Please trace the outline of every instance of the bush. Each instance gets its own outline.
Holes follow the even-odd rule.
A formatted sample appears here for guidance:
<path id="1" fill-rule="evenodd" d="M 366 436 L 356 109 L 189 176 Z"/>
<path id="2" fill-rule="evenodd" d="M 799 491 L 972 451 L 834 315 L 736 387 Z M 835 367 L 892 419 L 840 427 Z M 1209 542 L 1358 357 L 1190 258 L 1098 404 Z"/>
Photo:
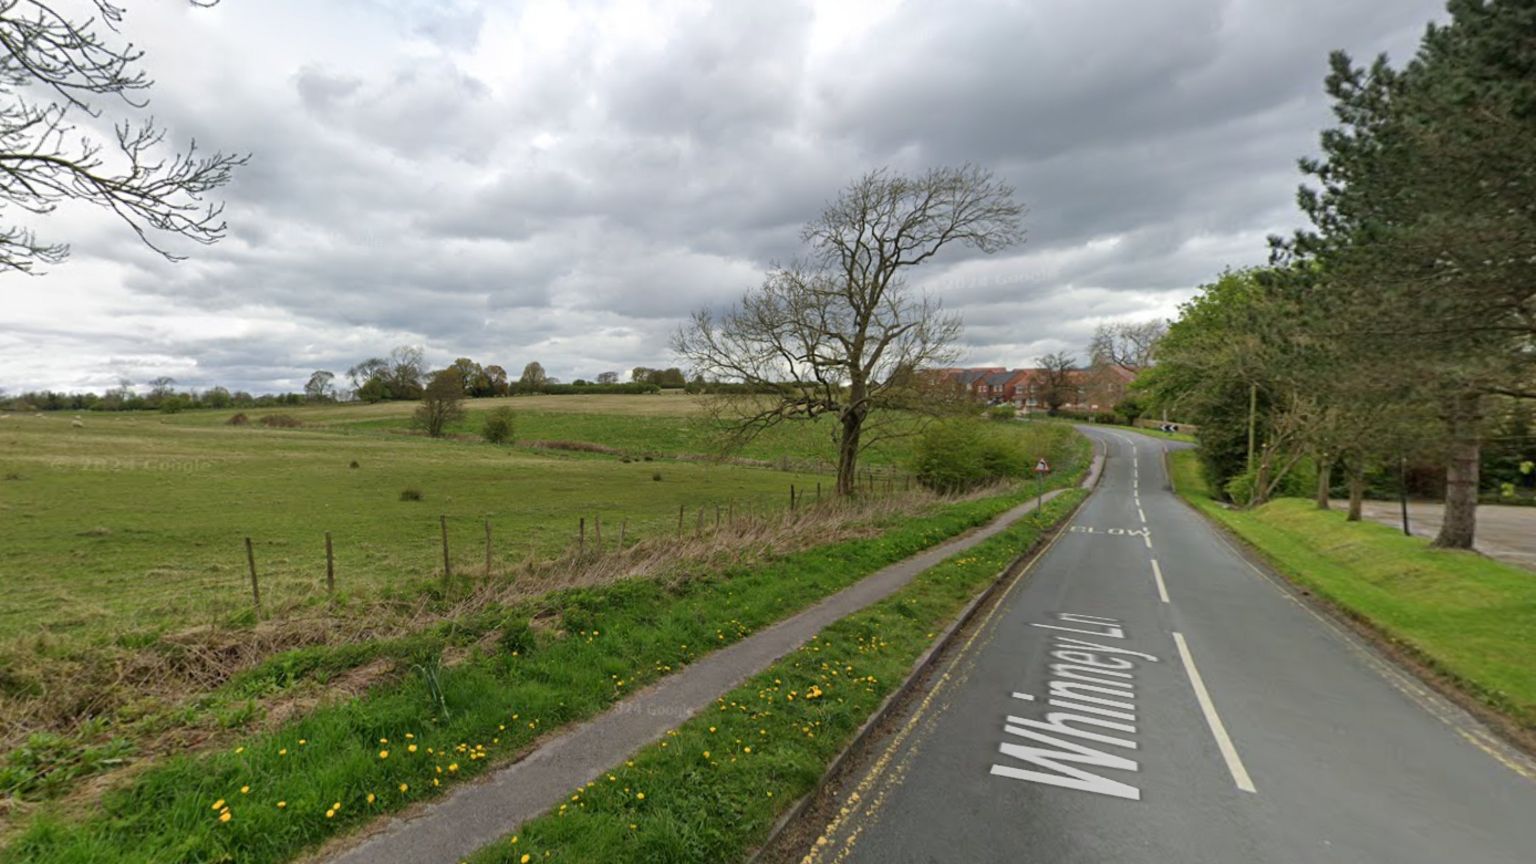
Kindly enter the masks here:
<path id="1" fill-rule="evenodd" d="M 989 407 L 986 412 L 986 417 L 991 420 L 996 421 L 1010 421 L 1016 418 L 1017 412 L 1014 406 L 1006 404 Z"/>
<path id="2" fill-rule="evenodd" d="M 920 483 L 929 489 L 946 493 L 963 492 L 1000 479 L 1023 476 L 1029 468 L 1028 459 L 1018 444 L 1002 431 L 972 420 L 953 420 L 934 424 L 923 434 L 916 447 L 913 470 Z"/>
<path id="3" fill-rule="evenodd" d="M 512 440 L 514 429 L 514 414 L 510 408 L 503 406 L 492 411 L 486 416 L 482 430 L 483 437 L 492 444 L 503 444 Z"/>
<path id="4" fill-rule="evenodd" d="M 499 645 L 510 654 L 528 655 L 536 646 L 535 634 L 528 623 L 524 620 L 509 620 L 504 626 L 498 640 Z"/>
<path id="5" fill-rule="evenodd" d="M 1271 500 L 1284 497 L 1301 498 L 1310 498 L 1315 493 L 1316 473 L 1315 464 L 1310 460 L 1302 459 L 1277 484 L 1271 496 Z M 1257 470 L 1245 471 L 1228 479 L 1222 488 L 1228 499 L 1232 502 L 1241 506 L 1246 506 L 1253 496 Z"/>
<path id="6" fill-rule="evenodd" d="M 238 426 L 244 426 L 249 424 L 249 417 L 243 412 L 239 412 L 232 416 L 226 421 L 227 425 Z"/>
<path id="7" fill-rule="evenodd" d="M 400 491 L 399 500 L 404 501 L 420 501 L 424 499 L 422 491 L 413 487 L 409 487 Z"/>
<path id="8" fill-rule="evenodd" d="M 660 482 L 662 479 L 662 473 L 658 471 L 653 473 L 651 478 L 653 481 Z"/>

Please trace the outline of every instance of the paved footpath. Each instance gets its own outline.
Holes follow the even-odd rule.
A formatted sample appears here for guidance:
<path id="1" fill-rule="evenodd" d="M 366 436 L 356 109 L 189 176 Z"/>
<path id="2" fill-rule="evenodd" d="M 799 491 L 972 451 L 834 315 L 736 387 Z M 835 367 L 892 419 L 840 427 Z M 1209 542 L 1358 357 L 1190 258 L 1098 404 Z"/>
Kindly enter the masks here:
<path id="1" fill-rule="evenodd" d="M 547 740 L 524 758 L 405 817 L 388 820 L 364 838 L 348 838 L 349 849 L 323 851 L 319 857 L 339 864 L 438 864 L 455 861 L 515 830 L 521 824 L 560 803 L 576 788 L 596 778 L 744 681 L 795 649 L 830 624 L 893 594 L 918 574 L 996 534 L 1037 509 L 1035 500 L 1011 509 L 987 525 L 875 573 L 803 611 L 709 655 L 620 702 L 601 715 Z M 1085 485 L 1092 485 L 1103 462 L 1096 458 Z M 1046 492 L 1045 502 L 1062 493 Z"/>
<path id="2" fill-rule="evenodd" d="M 1536 507 L 1507 505 L 1479 505 L 1474 547 L 1484 555 L 1530 569 L 1536 569 Z M 1417 536 L 1432 538 L 1438 534 L 1443 516 L 1443 503 L 1414 501 L 1409 503 L 1410 531 Z M 1401 530 L 1401 511 L 1398 502 L 1364 501 L 1362 508 L 1363 517 Z M 1332 501 L 1332 507 L 1347 511 L 1348 501 Z"/>
<path id="3" fill-rule="evenodd" d="M 1085 430 L 1109 445 L 1110 458 L 1099 487 L 1055 544 L 1004 597 L 882 746 L 855 768 L 843 790 L 841 811 L 806 855 L 808 864 L 835 862 L 1134 862 L 1138 864 L 1368 862 L 1399 864 L 1531 864 L 1536 861 L 1536 765 L 1300 601 L 1234 551 L 1219 533 L 1169 491 L 1162 459 L 1165 443 L 1132 433 Z"/>

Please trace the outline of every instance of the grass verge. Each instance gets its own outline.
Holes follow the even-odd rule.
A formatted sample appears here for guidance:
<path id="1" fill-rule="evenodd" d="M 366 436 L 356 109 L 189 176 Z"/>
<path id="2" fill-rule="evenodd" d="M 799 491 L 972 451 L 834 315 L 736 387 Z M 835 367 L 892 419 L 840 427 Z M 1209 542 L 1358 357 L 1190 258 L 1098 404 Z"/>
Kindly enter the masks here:
<path id="1" fill-rule="evenodd" d="M 999 535 L 928 570 L 892 597 L 830 626 L 797 651 L 718 700 L 715 709 L 695 717 L 594 782 L 573 791 L 567 802 L 472 857 L 474 864 L 545 862 L 715 862 L 739 860 L 765 838 L 779 814 L 814 787 L 824 770 L 879 705 L 900 683 L 935 634 L 986 584 L 1088 494 L 1075 489 L 1048 503 L 1043 512 L 1020 521 Z"/>
<path id="2" fill-rule="evenodd" d="M 445 669 L 441 654 L 425 652 L 414 659 L 412 676 L 349 701 L 324 707 L 271 733 L 253 735 L 228 750 L 173 758 L 143 771 L 104 798 L 99 812 L 75 821 L 46 807 L 0 855 L 0 860 L 15 862 L 281 861 L 346 829 L 421 800 L 524 749 L 547 730 L 591 716 L 632 691 L 717 648 L 726 645 L 888 565 L 985 521 L 1036 493 L 1027 487 L 1009 495 L 950 505 L 924 518 L 907 520 L 884 534 L 788 555 L 764 566 L 566 590 L 508 610 L 502 623 L 475 640 L 463 662 Z M 1082 475 L 1085 459 L 1057 478 L 1058 485 Z"/>
<path id="3" fill-rule="evenodd" d="M 1170 472 L 1178 493 L 1195 507 L 1258 549 L 1274 568 L 1369 626 L 1525 730 L 1536 730 L 1536 664 L 1532 664 L 1533 636 L 1536 632 L 1536 579 L 1527 571 L 1470 552 L 1431 549 L 1427 541 L 1372 522 L 1348 523 L 1341 512 L 1317 510 L 1309 501 L 1283 498 L 1251 511 L 1229 510 L 1209 495 L 1192 450 L 1170 453 Z"/>

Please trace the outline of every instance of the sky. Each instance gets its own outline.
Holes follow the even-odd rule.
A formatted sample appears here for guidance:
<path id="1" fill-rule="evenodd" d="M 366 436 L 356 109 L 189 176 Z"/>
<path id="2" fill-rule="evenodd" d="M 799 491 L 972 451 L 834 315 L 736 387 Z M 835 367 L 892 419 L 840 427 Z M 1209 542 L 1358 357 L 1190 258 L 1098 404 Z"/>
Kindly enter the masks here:
<path id="1" fill-rule="evenodd" d="M 1329 50 L 1407 59 L 1428 21 L 1444 18 L 1443 0 L 1123 0 L 735 2 L 373 0 L 227 0 L 210 10 L 167 1 L 130 0 L 121 34 L 143 49 L 154 87 L 148 109 L 179 144 L 252 154 L 223 194 L 229 236 L 213 248 L 166 242 L 188 260 L 163 261 L 110 216 L 76 204 L 31 222 L 43 239 L 69 241 L 73 257 L 37 276 L 0 275 L 0 389 L 98 390 L 168 375 L 182 387 L 265 392 L 299 390 L 314 369 L 337 372 L 398 345 L 420 345 L 434 367 L 464 356 L 517 373 L 532 360 L 563 381 L 635 366 L 675 366 L 668 339 L 693 309 L 726 306 L 802 250 L 799 229 L 848 183 L 877 167 L 905 173 L 972 162 L 1008 181 L 1027 210 L 1025 243 L 989 257 L 959 247 L 911 272 L 908 280 L 964 319 L 963 356 L 970 365 L 1024 366 L 1058 349 L 1081 355 L 1099 323 L 1165 318 L 1224 268 L 1264 264 L 1267 235 L 1299 228 L 1297 159 L 1312 152 L 1331 115 L 1322 84 Z M 104 104 L 103 123 L 129 114 L 122 105 Z"/>

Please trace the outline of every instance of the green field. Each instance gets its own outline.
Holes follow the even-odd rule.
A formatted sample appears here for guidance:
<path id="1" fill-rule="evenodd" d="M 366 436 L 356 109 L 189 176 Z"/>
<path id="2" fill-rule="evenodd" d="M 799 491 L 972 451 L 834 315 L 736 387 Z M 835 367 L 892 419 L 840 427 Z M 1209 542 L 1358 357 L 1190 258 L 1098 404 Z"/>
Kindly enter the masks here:
<path id="1" fill-rule="evenodd" d="M 1431 549 L 1426 541 L 1370 521 L 1349 523 L 1341 512 L 1317 510 L 1310 501 L 1283 498 L 1251 511 L 1227 509 L 1207 493 L 1193 450 L 1169 454 L 1173 478 L 1180 495 L 1257 548 L 1283 574 L 1361 619 L 1526 728 L 1536 730 L 1536 580 L 1529 571 L 1469 552 Z"/>
<path id="2" fill-rule="evenodd" d="M 0 828 L 50 797 L 86 809 L 111 783 L 82 784 L 262 730 L 280 730 L 340 699 L 401 685 L 424 656 L 455 664 L 476 656 L 501 632 L 508 610 L 537 619 L 560 591 L 641 578 L 668 583 L 772 564 L 788 555 L 908 530 L 913 551 L 988 517 L 1024 493 L 996 489 L 958 521 L 932 521 L 955 505 L 905 483 L 910 438 L 871 452 L 876 489 L 851 504 L 831 500 L 831 476 L 816 469 L 832 449 L 827 424 L 784 426 L 752 442 L 734 458 L 720 462 L 720 432 L 694 399 L 679 396 L 523 397 L 472 403 L 472 416 L 453 436 L 436 440 L 409 433 L 410 404 L 324 406 L 250 412 L 249 425 L 229 425 L 233 412 L 103 415 L 13 415 L 0 420 L 0 563 L 7 591 L 0 609 Z M 995 425 L 1030 455 L 1045 455 L 1065 470 L 1086 460 L 1086 443 L 1063 425 Z M 476 415 L 502 403 L 517 410 L 516 444 L 494 447 L 472 434 Z M 545 718 L 559 723 L 603 703 L 590 692 L 550 708 Z M 263 595 L 260 614 L 253 609 L 244 543 L 251 536 Z M 332 533 L 337 589 L 325 591 L 324 532 Z M 443 579 L 441 517 L 446 515 L 454 579 Z M 299 422 L 298 428 L 267 429 L 259 418 L 280 412 Z M 485 579 L 485 522 L 492 526 L 491 579 Z M 790 594 L 779 590 L 766 610 L 784 615 Z M 587 519 L 585 555 L 573 555 L 581 518 Z M 803 496 L 798 512 L 788 513 L 790 484 Z M 604 526 L 601 555 L 596 547 L 597 518 Z M 886 544 L 872 562 L 884 561 L 896 548 Z M 659 673 L 629 669 L 631 681 Z M 687 511 L 680 539 L 678 507 Z"/>

